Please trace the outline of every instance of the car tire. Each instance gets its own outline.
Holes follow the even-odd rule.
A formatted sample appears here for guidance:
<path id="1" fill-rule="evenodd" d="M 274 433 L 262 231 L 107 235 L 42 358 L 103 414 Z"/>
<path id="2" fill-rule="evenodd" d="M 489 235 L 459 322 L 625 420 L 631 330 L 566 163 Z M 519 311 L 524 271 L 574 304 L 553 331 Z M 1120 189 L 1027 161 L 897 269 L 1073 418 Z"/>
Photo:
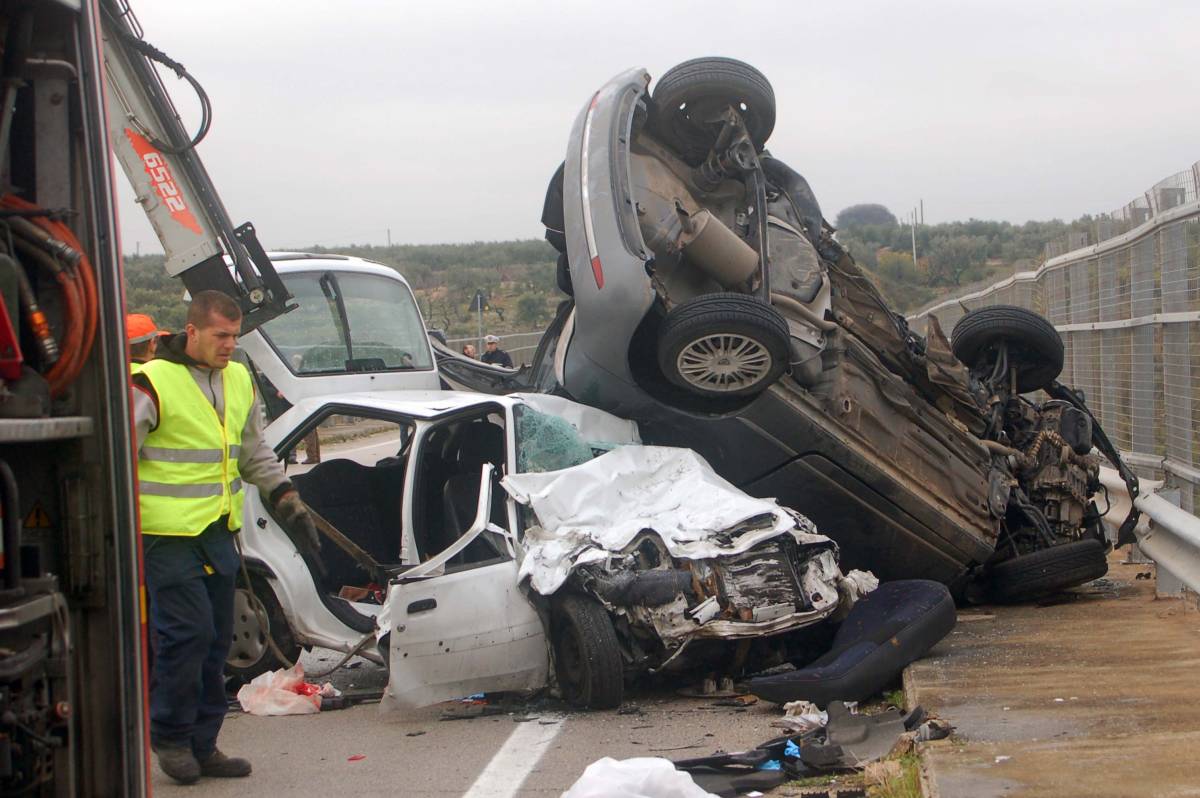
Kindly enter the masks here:
<path id="1" fill-rule="evenodd" d="M 1061 336 L 1050 322 L 1035 312 L 1017 306 L 997 305 L 970 311 L 960 319 L 952 333 L 952 350 L 956 357 L 970 369 L 982 368 L 986 365 L 983 361 L 993 345 L 1001 341 L 1008 342 L 1010 363 L 1017 371 L 1017 392 L 1024 393 L 1047 387 L 1061 373 L 1064 362 L 1064 346 Z"/>
<path id="2" fill-rule="evenodd" d="M 234 606 L 233 642 L 226 660 L 225 671 L 227 675 L 240 677 L 247 681 L 263 673 L 289 667 L 289 663 L 279 658 L 267 643 L 268 634 L 282 654 L 294 663 L 301 651 L 272 588 L 260 577 L 251 577 L 252 588 L 248 589 L 240 579 L 235 593 Z M 262 629 L 251 599 L 251 589 L 262 605 L 268 625 L 266 630 Z"/>
<path id="3" fill-rule="evenodd" d="M 1108 567 L 1106 546 L 1099 540 L 1089 538 L 1061 544 L 1008 559 L 991 567 L 986 576 L 986 595 L 993 603 L 1013 603 L 1031 600 L 1105 576 Z"/>
<path id="4" fill-rule="evenodd" d="M 718 112 L 731 104 L 740 108 L 749 137 L 760 152 L 773 131 L 776 118 L 776 104 L 772 86 L 762 73 L 746 63 L 731 58 L 707 57 L 684 62 L 667 71 L 657 82 L 652 97 L 654 111 L 653 126 L 658 136 L 691 164 L 696 165 L 705 159 L 719 131 L 713 126 L 705 125 L 700 117 L 707 112 Z"/>
<path id="5" fill-rule="evenodd" d="M 608 709 L 618 707 L 623 699 L 623 665 L 616 633 L 607 610 L 592 598 L 569 593 L 557 599 L 553 606 L 553 642 L 555 673 L 563 698 L 573 705 L 594 709 Z"/>
<path id="6" fill-rule="evenodd" d="M 568 296 L 573 296 L 573 287 L 572 278 L 569 267 L 569 261 L 566 253 L 560 253 L 557 260 L 556 271 L 556 283 L 560 291 Z"/>
<path id="7" fill-rule="evenodd" d="M 775 309 L 755 297 L 738 294 L 712 294 L 698 297 L 682 303 L 669 312 L 660 329 L 658 343 L 658 363 L 665 377 L 674 384 L 696 395 L 708 397 L 751 397 L 763 392 L 782 375 L 789 365 L 790 341 L 787 322 Z"/>

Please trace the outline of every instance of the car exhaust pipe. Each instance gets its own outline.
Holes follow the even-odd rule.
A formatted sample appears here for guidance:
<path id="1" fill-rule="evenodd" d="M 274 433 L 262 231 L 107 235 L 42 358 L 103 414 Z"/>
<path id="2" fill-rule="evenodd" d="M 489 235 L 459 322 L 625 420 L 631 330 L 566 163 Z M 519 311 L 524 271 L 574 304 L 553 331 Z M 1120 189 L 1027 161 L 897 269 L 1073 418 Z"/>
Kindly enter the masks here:
<path id="1" fill-rule="evenodd" d="M 676 208 L 682 223 L 682 232 L 678 240 L 680 249 L 690 262 L 728 289 L 743 288 L 759 268 L 759 255 L 753 248 L 707 210 L 702 210 L 691 216 L 681 208 Z"/>

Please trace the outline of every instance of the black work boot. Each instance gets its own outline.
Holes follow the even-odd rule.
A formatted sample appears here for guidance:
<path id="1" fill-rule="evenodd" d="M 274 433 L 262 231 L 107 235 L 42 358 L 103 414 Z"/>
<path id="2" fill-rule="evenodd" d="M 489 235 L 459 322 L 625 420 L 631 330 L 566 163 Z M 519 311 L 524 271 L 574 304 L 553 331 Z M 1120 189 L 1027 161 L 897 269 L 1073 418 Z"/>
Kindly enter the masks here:
<path id="1" fill-rule="evenodd" d="M 206 777 L 227 778 L 236 778 L 249 776 L 252 770 L 251 763 L 246 759 L 227 756 L 219 750 L 215 750 L 212 754 L 199 761 L 199 774 Z"/>
<path id="2" fill-rule="evenodd" d="M 162 771 L 176 781 L 183 784 L 190 784 L 198 781 L 201 775 L 201 766 L 197 761 L 190 747 L 171 745 L 158 744 L 155 749 L 159 765 Z"/>

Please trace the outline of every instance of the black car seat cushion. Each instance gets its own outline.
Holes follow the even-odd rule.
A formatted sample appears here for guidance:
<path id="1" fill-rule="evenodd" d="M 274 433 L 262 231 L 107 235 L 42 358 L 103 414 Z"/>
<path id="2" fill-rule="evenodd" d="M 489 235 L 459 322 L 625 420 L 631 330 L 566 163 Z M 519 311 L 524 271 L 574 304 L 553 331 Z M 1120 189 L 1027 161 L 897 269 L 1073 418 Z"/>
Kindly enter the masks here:
<path id="1" fill-rule="evenodd" d="M 885 583 L 859 600 L 842 623 L 835 636 L 830 651 L 804 668 L 750 680 L 750 691 L 758 697 L 778 703 L 800 700 L 810 701 L 823 708 L 833 701 L 862 701 L 887 687 L 908 664 L 921 657 L 954 628 L 956 621 L 955 605 L 947 587 L 937 582 L 922 580 L 904 580 Z"/>

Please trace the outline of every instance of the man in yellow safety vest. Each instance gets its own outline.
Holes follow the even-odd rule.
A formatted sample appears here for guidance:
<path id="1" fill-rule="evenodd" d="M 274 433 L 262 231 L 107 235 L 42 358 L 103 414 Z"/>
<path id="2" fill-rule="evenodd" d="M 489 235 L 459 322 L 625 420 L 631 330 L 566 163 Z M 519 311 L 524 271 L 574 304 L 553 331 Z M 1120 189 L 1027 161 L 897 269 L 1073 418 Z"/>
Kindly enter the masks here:
<path id="1" fill-rule="evenodd" d="M 186 331 L 161 340 L 155 357 L 133 373 L 133 404 L 138 447 L 139 506 L 147 588 L 150 594 L 151 627 L 156 643 L 151 692 L 151 738 L 161 769 L 177 781 L 190 784 L 202 776 L 239 777 L 251 774 L 251 762 L 220 753 L 215 744 L 227 706 L 222 673 L 232 637 L 234 595 L 239 558 L 233 537 L 242 526 L 243 479 L 253 483 L 272 506 L 297 547 L 320 547 L 313 520 L 262 435 L 262 417 L 249 370 L 231 359 L 241 324 L 242 311 L 232 299 L 216 290 L 195 293 L 188 310 Z"/>

